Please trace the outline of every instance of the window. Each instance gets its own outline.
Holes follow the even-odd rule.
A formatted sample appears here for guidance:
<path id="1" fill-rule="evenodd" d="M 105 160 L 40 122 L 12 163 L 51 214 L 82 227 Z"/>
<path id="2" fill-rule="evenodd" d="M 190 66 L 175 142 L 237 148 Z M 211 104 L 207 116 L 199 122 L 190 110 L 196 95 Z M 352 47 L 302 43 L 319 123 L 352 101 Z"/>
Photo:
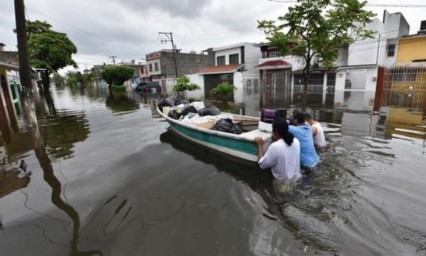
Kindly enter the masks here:
<path id="1" fill-rule="evenodd" d="M 225 65 L 225 56 L 218 56 L 217 59 L 217 66 L 224 65 Z"/>
<path id="2" fill-rule="evenodd" d="M 268 51 L 268 56 L 269 58 L 274 57 L 278 57 L 279 56 L 277 51 L 270 51 L 269 53 Z"/>
<path id="3" fill-rule="evenodd" d="M 155 71 L 158 71 L 159 69 L 157 61 L 155 64 L 154 62 L 155 67 Z"/>
<path id="4" fill-rule="evenodd" d="M 149 64 L 149 71 L 152 72 L 153 71 L 152 64 Z"/>
<path id="5" fill-rule="evenodd" d="M 387 56 L 389 57 L 393 57 L 395 54 L 395 44 L 388 44 L 387 47 Z"/>
<path id="6" fill-rule="evenodd" d="M 233 54 L 229 55 L 229 64 L 239 64 L 239 55 L 237 54 Z"/>

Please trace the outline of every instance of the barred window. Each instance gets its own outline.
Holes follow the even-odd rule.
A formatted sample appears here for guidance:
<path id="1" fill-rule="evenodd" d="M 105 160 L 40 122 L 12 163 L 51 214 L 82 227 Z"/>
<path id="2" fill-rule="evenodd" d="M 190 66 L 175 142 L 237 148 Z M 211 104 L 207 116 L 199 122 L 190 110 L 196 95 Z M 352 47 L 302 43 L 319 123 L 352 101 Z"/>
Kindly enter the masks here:
<path id="1" fill-rule="evenodd" d="M 392 57 L 395 56 L 395 44 L 388 44 L 387 47 L 387 55 L 388 57 Z"/>

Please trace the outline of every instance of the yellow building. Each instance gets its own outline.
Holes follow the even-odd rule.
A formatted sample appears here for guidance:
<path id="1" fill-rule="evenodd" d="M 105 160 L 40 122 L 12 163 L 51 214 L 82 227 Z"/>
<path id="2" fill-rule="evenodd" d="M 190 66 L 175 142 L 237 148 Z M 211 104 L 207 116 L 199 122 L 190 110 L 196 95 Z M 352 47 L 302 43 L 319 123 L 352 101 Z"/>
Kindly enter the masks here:
<path id="1" fill-rule="evenodd" d="M 403 107 L 420 112 L 426 115 L 426 34 L 426 30 L 423 34 L 424 29 L 417 34 L 405 37 L 399 38 L 396 65 L 390 68 L 389 77 L 388 75 L 389 84 L 386 102 L 393 107 Z"/>
<path id="2" fill-rule="evenodd" d="M 417 34 L 412 36 L 404 37 L 400 38 L 399 41 L 397 55 L 397 63 L 402 64 L 416 62 L 422 62 L 426 63 L 426 34 Z"/>

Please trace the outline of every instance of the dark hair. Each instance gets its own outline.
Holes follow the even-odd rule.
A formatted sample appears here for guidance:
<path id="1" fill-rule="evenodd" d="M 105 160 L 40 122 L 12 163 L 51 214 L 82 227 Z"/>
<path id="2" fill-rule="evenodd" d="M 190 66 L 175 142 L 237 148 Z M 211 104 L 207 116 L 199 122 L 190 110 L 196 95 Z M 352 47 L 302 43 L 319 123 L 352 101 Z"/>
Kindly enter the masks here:
<path id="1" fill-rule="evenodd" d="M 305 113 L 304 116 L 305 116 L 305 120 L 309 120 L 313 118 L 312 117 L 309 113 Z"/>
<path id="2" fill-rule="evenodd" d="M 305 123 L 305 114 L 301 112 L 297 112 L 299 113 L 296 113 L 292 116 L 297 119 L 298 123 L 301 124 Z"/>
<path id="3" fill-rule="evenodd" d="M 293 143 L 294 137 L 289 131 L 289 126 L 286 119 L 282 118 L 276 118 L 273 122 L 272 126 L 273 130 L 279 134 L 285 142 L 286 144 L 290 146 Z"/>

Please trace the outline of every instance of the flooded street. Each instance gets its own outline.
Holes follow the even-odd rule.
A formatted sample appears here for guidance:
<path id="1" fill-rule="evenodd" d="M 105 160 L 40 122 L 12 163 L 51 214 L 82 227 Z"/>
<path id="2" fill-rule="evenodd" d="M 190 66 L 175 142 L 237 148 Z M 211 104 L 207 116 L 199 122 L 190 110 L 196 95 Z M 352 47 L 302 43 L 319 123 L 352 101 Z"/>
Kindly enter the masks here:
<path id="1" fill-rule="evenodd" d="M 359 126 L 359 121 L 373 117 L 364 113 L 343 113 L 342 122 L 334 124 L 322 120 L 327 140 L 333 146 L 330 150 L 321 152 L 322 166 L 314 181 L 312 188 L 297 190 L 291 203 L 279 206 L 270 195 L 271 181 L 270 173 L 261 170 L 255 165 L 240 162 L 186 141 L 167 130 L 168 124 L 163 120 L 153 116 L 150 100 L 132 92 L 127 98 L 108 97 L 107 88 L 98 88 L 91 91 L 60 89 L 52 87 L 52 105 L 42 101 L 37 110 L 39 114 L 38 127 L 27 128 L 21 117 L 18 131 L 11 134 L 9 142 L 0 147 L 0 255 L 266 255 L 426 255 L 426 156 L 425 135 L 408 136 L 396 133 L 379 136 L 368 127 Z M 37 133 L 43 142 L 37 140 Z"/>

